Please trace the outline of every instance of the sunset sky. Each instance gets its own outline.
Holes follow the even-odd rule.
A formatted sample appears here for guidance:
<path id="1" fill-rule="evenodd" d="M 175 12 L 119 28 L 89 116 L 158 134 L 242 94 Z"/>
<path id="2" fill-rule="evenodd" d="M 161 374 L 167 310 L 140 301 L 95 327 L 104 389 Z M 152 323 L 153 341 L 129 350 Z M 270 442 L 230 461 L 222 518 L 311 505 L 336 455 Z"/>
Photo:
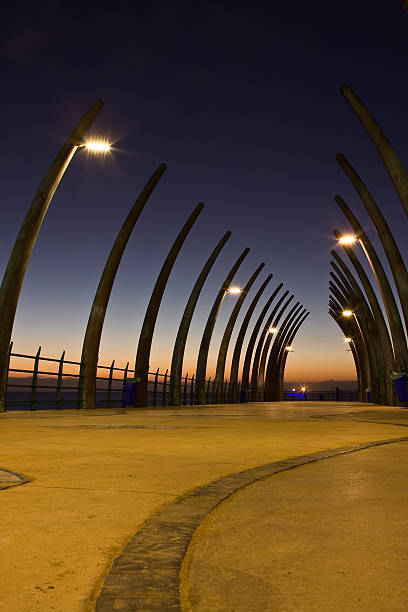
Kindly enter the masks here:
<path id="1" fill-rule="evenodd" d="M 58 358 L 64 349 L 68 359 L 79 359 L 88 315 L 100 276 L 116 235 L 143 185 L 162 161 L 168 167 L 134 229 L 117 275 L 103 332 L 99 363 L 134 364 L 139 334 L 148 300 L 165 257 L 181 227 L 198 202 L 206 204 L 178 257 L 167 287 L 158 318 L 149 369 L 170 367 L 172 348 L 183 309 L 200 270 L 221 236 L 229 229 L 233 233 L 207 279 L 194 316 L 185 355 L 184 371 L 193 374 L 202 331 L 215 296 L 231 265 L 246 246 L 251 249 L 233 283 L 243 286 L 261 261 L 266 264 L 248 296 L 234 330 L 228 361 L 247 306 L 269 272 L 274 275 L 254 313 L 253 324 L 275 286 L 281 282 L 311 313 L 298 334 L 287 363 L 287 381 L 349 380 L 355 378 L 354 364 L 340 331 L 327 313 L 330 251 L 335 243 L 332 231 L 350 229 L 333 198 L 338 192 L 349 204 L 377 246 L 375 231 L 334 156 L 341 151 L 362 175 L 384 212 L 405 258 L 408 252 L 404 214 L 388 176 L 366 133 L 338 89 L 344 82 L 353 87 L 379 121 L 407 167 L 408 163 L 407 91 L 408 16 L 398 1 L 300 2 L 159 2 L 14 3 L 3 13 L 1 117 L 3 126 L 1 154 L 2 219 L 0 225 L 0 275 L 4 272 L 14 241 L 34 194 L 57 151 L 87 107 L 96 99 L 103 99 L 105 105 L 89 134 L 106 137 L 114 146 L 107 157 L 92 157 L 83 150 L 76 152 L 48 210 L 27 270 L 13 332 L 14 351 L 33 355 L 41 344 L 43 355 Z M 223 303 L 211 345 L 208 374 L 213 376 L 221 335 L 236 299 L 228 295 Z"/>

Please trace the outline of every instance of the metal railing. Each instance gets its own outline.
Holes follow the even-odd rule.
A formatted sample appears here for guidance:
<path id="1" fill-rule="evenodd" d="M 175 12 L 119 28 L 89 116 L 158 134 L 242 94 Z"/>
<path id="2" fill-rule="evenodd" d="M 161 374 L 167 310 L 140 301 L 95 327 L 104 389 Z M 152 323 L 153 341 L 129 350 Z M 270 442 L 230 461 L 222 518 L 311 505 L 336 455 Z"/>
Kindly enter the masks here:
<path id="1" fill-rule="evenodd" d="M 80 370 L 82 363 L 65 359 L 65 350 L 59 359 L 41 356 L 41 346 L 35 355 L 31 355 L 12 352 L 12 343 L 9 350 L 8 369 L 7 396 L 6 409 L 26 409 L 35 410 L 40 407 L 44 409 L 81 408 L 81 401 L 79 395 L 81 374 Z M 108 407 L 129 405 L 129 397 L 134 380 L 134 370 L 129 368 L 129 363 L 123 368 L 115 366 L 115 359 L 110 366 L 98 365 L 96 380 L 96 407 Z M 168 370 L 161 372 L 159 368 L 154 372 L 148 372 L 148 405 L 157 406 L 168 406 L 171 380 Z M 195 376 L 189 377 L 187 373 L 180 381 L 180 405 L 195 405 Z M 209 378 L 206 382 L 206 400 L 208 404 L 215 403 L 219 387 Z M 228 403 L 229 382 L 224 380 L 222 392 L 223 401 Z M 33 362 L 32 367 L 19 367 L 21 360 Z M 63 371 L 68 366 L 78 372 Z M 54 364 L 56 368 L 54 372 L 49 364 Z M 109 375 L 103 376 L 101 371 L 105 371 Z M 43 370 L 43 364 L 47 364 Z M 55 380 L 55 384 L 50 382 Z"/>
<path id="2" fill-rule="evenodd" d="M 81 374 L 80 370 L 82 363 L 65 359 L 65 350 L 59 359 L 41 356 L 41 346 L 35 355 L 13 353 L 11 344 L 8 357 L 7 410 L 13 409 L 34 410 L 38 408 L 44 409 L 81 408 L 81 401 L 79 395 Z M 110 365 L 98 365 L 95 407 L 119 407 L 131 405 L 132 386 L 136 384 L 134 380 L 134 370 L 129 368 L 129 363 L 123 368 L 115 366 L 115 359 Z M 161 372 L 159 368 L 154 372 L 148 372 L 148 406 L 169 406 L 171 380 L 168 370 Z M 219 395 L 219 384 L 210 378 L 205 381 L 206 404 L 229 403 L 230 389 L 230 381 L 224 380 L 221 391 Z M 180 405 L 195 405 L 196 382 L 194 373 L 190 378 L 188 373 L 177 382 L 180 386 Z M 357 391 L 309 391 L 306 399 L 325 400 L 357 401 Z M 241 392 L 241 384 L 237 385 L 238 402 L 246 403 L 260 401 L 261 397 L 259 390 L 256 398 L 252 397 L 251 389 Z M 285 390 L 283 399 L 293 401 L 301 398 Z M 22 362 L 28 362 L 32 367 Z"/>

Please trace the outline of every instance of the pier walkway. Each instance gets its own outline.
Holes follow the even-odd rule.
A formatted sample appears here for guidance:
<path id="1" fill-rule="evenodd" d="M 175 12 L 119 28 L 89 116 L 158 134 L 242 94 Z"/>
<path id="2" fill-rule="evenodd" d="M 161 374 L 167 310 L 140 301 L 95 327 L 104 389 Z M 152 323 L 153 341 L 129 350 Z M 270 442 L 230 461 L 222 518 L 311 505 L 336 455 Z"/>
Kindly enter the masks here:
<path id="1" fill-rule="evenodd" d="M 408 531 L 406 518 L 408 509 L 408 410 L 362 403 L 318 402 L 286 403 L 122 410 L 11 412 L 0 416 L 1 581 L 0 610 L 10 612 L 74 612 L 119 610 L 270 611 L 408 610 Z"/>

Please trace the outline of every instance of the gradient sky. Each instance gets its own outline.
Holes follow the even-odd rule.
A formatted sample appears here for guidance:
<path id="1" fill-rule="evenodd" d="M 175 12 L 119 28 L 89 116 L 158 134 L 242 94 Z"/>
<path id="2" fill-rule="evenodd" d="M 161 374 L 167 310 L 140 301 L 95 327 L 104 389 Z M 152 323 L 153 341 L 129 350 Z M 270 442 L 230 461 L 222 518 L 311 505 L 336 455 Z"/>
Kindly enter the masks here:
<path id="1" fill-rule="evenodd" d="M 151 357 L 151 369 L 169 367 L 174 339 L 184 306 L 199 271 L 218 240 L 228 228 L 232 235 L 208 278 L 197 307 L 187 345 L 184 370 L 192 374 L 202 332 L 212 301 L 231 265 L 247 245 L 251 250 L 235 280 L 242 286 L 262 260 L 266 264 L 245 305 L 271 271 L 275 275 L 256 310 L 253 321 L 279 281 L 312 312 L 299 333 L 287 364 L 286 379 L 294 381 L 355 378 L 351 352 L 346 352 L 342 334 L 327 313 L 330 250 L 334 244 L 332 229 L 350 229 L 333 198 L 337 192 L 350 204 L 369 235 L 379 245 L 373 227 L 334 157 L 338 151 L 344 153 L 368 184 L 383 211 L 406 258 L 406 219 L 390 180 L 370 140 L 338 89 L 343 82 L 350 84 L 380 122 L 404 162 L 408 165 L 407 110 L 408 16 L 398 1 L 346 0 L 339 2 L 162 2 L 16 3 L 3 11 L 1 116 L 3 125 L 1 155 L 2 214 L 0 229 L 0 274 L 4 271 L 17 233 L 32 198 L 59 147 L 87 107 L 98 97 L 106 103 L 91 132 L 113 141 L 113 153 L 102 160 L 77 151 L 60 185 L 44 220 L 25 279 L 13 332 L 14 350 L 34 354 L 40 344 L 44 355 L 58 357 L 65 348 L 67 359 L 79 359 L 86 324 L 98 281 L 116 234 L 143 185 L 161 161 L 169 166 L 138 222 L 125 253 L 113 289 L 102 338 L 100 363 L 133 364 L 144 312 L 158 273 L 175 236 L 199 200 L 206 205 L 184 246 L 169 281 L 157 323 Z M 220 314 L 211 347 L 208 374 L 213 374 L 220 338 L 235 299 L 227 295 Z M 236 325 L 232 346 L 244 314 L 244 307 Z"/>

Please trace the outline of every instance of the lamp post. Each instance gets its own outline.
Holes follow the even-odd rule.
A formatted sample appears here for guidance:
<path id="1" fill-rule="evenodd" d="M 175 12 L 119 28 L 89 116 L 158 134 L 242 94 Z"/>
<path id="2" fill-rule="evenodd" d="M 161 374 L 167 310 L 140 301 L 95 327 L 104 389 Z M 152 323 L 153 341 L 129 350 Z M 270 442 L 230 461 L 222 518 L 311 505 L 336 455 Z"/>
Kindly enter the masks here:
<path id="1" fill-rule="evenodd" d="M 397 244 L 389 227 L 381 211 L 369 190 L 348 160 L 342 154 L 338 154 L 336 158 L 341 167 L 351 182 L 370 216 L 382 245 L 391 269 L 406 324 L 408 321 L 408 273 Z"/>
<path id="2" fill-rule="evenodd" d="M 214 382 L 216 386 L 216 403 L 223 403 L 224 398 L 222 388 L 222 383 L 224 379 L 225 365 L 229 344 L 234 326 L 244 301 L 246 298 L 250 289 L 258 276 L 264 267 L 266 263 L 261 263 L 252 275 L 246 284 L 243 290 L 240 291 L 239 297 L 233 309 L 226 326 L 224 332 L 221 342 L 217 358 L 216 371 Z"/>
<path id="3" fill-rule="evenodd" d="M 407 216 L 408 216 L 408 175 L 393 147 L 382 129 L 368 109 L 362 101 L 348 85 L 343 85 L 340 90 L 343 95 L 357 116 L 364 127 L 377 150 L 390 176 Z M 406 7 L 406 1 L 402 0 L 405 7 Z"/>
<path id="4" fill-rule="evenodd" d="M 381 345 L 378 340 L 378 334 L 376 334 L 374 321 L 371 313 L 365 301 L 360 301 L 349 286 L 345 288 L 335 275 L 331 274 L 336 284 L 330 283 L 331 290 L 341 305 L 341 317 L 353 320 L 356 328 L 361 336 L 367 349 L 372 395 L 372 401 L 379 403 L 387 403 L 386 382 L 386 378 L 383 354 L 381 350 Z M 348 307 L 352 304 L 352 310 Z"/>
<path id="5" fill-rule="evenodd" d="M 146 311 L 139 337 L 135 363 L 135 377 L 134 381 L 137 385 L 136 404 L 139 407 L 147 406 L 148 398 L 148 378 L 151 347 L 157 318 L 163 296 L 168 280 L 180 251 L 193 226 L 204 207 L 204 203 L 199 203 L 195 208 L 181 229 L 168 254 L 163 264 L 153 289 Z"/>
<path id="6" fill-rule="evenodd" d="M 266 388 L 268 381 L 268 368 L 272 366 L 272 360 L 275 358 L 271 356 L 276 354 L 276 350 L 279 345 L 279 349 L 282 341 L 285 336 L 287 324 L 294 312 L 296 314 L 301 307 L 297 301 L 283 321 L 280 329 L 276 336 L 269 333 L 264 345 L 259 366 L 258 377 L 258 385 L 260 388 L 260 401 L 263 401 L 265 396 Z M 268 350 L 273 340 L 272 346 L 268 359 Z M 279 322 L 276 320 L 274 327 Z"/>
<path id="7" fill-rule="evenodd" d="M 235 344 L 231 363 L 230 378 L 230 383 L 228 395 L 228 399 L 229 403 L 234 403 L 238 402 L 238 376 L 239 364 L 243 342 L 251 318 L 257 304 L 261 296 L 272 277 L 272 274 L 269 274 L 259 289 L 252 301 L 246 313 L 240 328 Z"/>
<path id="8" fill-rule="evenodd" d="M 153 190 L 166 169 L 165 164 L 160 164 L 141 192 L 126 218 L 117 236 L 103 270 L 91 309 L 84 338 L 81 357 L 81 365 L 79 385 L 79 407 L 90 409 L 95 408 L 96 382 L 98 356 L 101 336 L 109 300 L 115 279 L 123 254 L 136 223 Z M 95 152 L 100 152 L 98 145 L 92 142 Z"/>
<path id="9" fill-rule="evenodd" d="M 345 202 L 340 196 L 335 196 L 335 200 L 349 221 L 354 231 L 354 242 L 358 242 L 362 247 L 374 274 L 382 297 L 390 328 L 394 350 L 396 365 L 399 370 L 408 369 L 408 352 L 405 334 L 396 302 L 391 287 L 384 269 L 380 260 L 371 242 L 359 222 Z"/>
<path id="10" fill-rule="evenodd" d="M 170 384 L 169 405 L 180 405 L 180 385 L 185 347 L 191 322 L 197 302 L 206 279 L 216 259 L 227 241 L 231 237 L 231 232 L 227 231 L 218 243 L 203 268 L 193 288 L 183 314 L 179 327 L 174 345 L 171 366 Z"/>
<path id="11" fill-rule="evenodd" d="M 258 399 L 258 387 L 263 385 L 264 374 L 267 354 L 272 340 L 272 335 L 267 333 L 260 336 L 256 349 L 252 366 L 251 385 L 252 399 L 256 402 Z M 276 316 L 276 313 L 281 304 L 290 291 L 285 291 L 285 292 L 278 301 L 270 315 L 266 324 L 266 332 L 272 324 L 274 328 L 279 322 L 283 314 L 295 295 L 290 295 Z"/>
<path id="12" fill-rule="evenodd" d="M 344 263 L 342 259 L 333 252 L 335 258 L 339 265 L 332 261 L 330 263 L 338 276 L 331 275 L 337 283 L 339 278 L 347 292 L 354 295 L 357 302 L 361 304 L 373 330 L 369 340 L 375 347 L 379 363 L 381 363 L 382 377 L 381 385 L 385 386 L 385 397 L 386 403 L 391 405 L 393 402 L 393 397 L 392 384 L 390 376 L 391 372 L 395 370 L 395 364 L 392 346 L 384 319 L 376 297 L 372 290 L 372 296 L 368 290 L 371 286 L 367 278 L 366 280 L 367 286 L 366 292 L 368 297 L 368 303 L 366 298 L 355 279 Z"/>
<path id="13" fill-rule="evenodd" d="M 244 360 L 241 382 L 241 389 L 249 393 L 249 384 L 250 366 L 253 352 L 257 337 L 270 306 L 284 284 L 280 283 L 269 298 L 263 308 L 259 316 L 251 334 L 247 347 Z M 272 317 L 273 319 L 274 314 L 273 312 Z"/>
<path id="14" fill-rule="evenodd" d="M 359 401 L 364 401 L 364 390 L 369 384 L 369 373 L 367 367 L 366 353 L 364 348 L 361 343 L 361 340 L 356 333 L 353 337 L 353 341 L 349 345 L 352 352 L 356 371 L 358 386 L 358 395 Z M 345 336 L 350 332 L 349 324 L 338 314 L 340 311 L 340 307 L 334 300 L 334 298 L 330 298 L 329 303 L 329 314 L 338 325 Z"/>
<path id="15" fill-rule="evenodd" d="M 85 135 L 103 106 L 103 102 L 98 99 L 88 110 L 80 120 L 58 153 L 42 181 L 23 222 L 12 251 L 3 279 L 0 289 L 0 310 L 2 318 L 2 324 L 0 330 L 0 412 L 4 412 L 6 405 L 6 394 L 8 363 L 8 355 L 14 321 L 19 298 L 26 270 L 43 220 L 53 196 L 73 156 L 79 148 L 92 149 L 85 141 Z"/>
<path id="16" fill-rule="evenodd" d="M 205 381 L 207 364 L 209 348 L 214 328 L 217 318 L 219 310 L 226 294 L 230 293 L 234 294 L 237 289 L 230 287 L 232 280 L 243 261 L 250 251 L 247 247 L 241 254 L 231 269 L 224 281 L 215 299 L 208 318 L 206 324 L 201 341 L 197 360 L 196 375 L 195 403 L 201 405 L 206 404 Z"/>

